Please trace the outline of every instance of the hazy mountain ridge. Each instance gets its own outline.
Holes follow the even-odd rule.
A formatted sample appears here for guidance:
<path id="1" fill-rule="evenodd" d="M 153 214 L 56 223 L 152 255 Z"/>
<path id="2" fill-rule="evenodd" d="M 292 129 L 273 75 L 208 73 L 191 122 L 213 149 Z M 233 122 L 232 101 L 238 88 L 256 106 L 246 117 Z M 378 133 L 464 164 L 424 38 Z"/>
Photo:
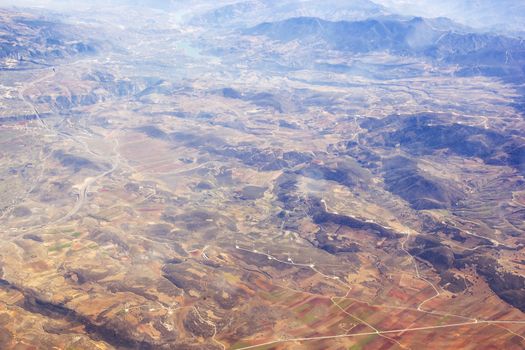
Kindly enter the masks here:
<path id="1" fill-rule="evenodd" d="M 468 25 L 487 30 L 501 31 L 510 33 L 513 32 L 523 33 L 525 30 L 525 2 L 513 0 L 502 0 L 498 1 L 488 0 L 443 0 L 438 2 L 431 0 L 427 0 L 413 1 L 409 2 L 400 0 L 377 0 L 377 2 L 385 6 L 394 12 L 428 17 L 437 16 L 445 16 L 463 24 Z"/>
<path id="2" fill-rule="evenodd" d="M 283 20 L 289 18 L 304 16 L 320 17 L 329 20 L 354 19 L 361 19 L 388 14 L 385 8 L 369 0 L 358 0 L 348 3 L 331 0 L 320 3 L 317 1 L 308 0 L 304 1 L 293 1 L 287 0 L 283 1 L 267 0 L 250 0 L 228 4 L 195 16 L 191 21 L 192 24 L 213 26 L 216 27 L 239 27 L 252 26 L 267 21 Z"/>
<path id="3" fill-rule="evenodd" d="M 369 19 L 361 21 L 341 21 L 335 22 L 309 17 L 299 17 L 276 22 L 263 23 L 245 31 L 248 35 L 263 35 L 277 41 L 284 42 L 297 41 L 304 45 L 324 46 L 328 49 L 359 54 L 384 51 L 403 56 L 419 56 L 446 63 L 462 65 L 464 74 L 473 74 L 480 73 L 485 75 L 508 76 L 524 75 L 523 67 L 525 63 L 525 42 L 519 39 L 488 33 L 477 33 L 461 31 L 451 23 L 448 30 L 443 29 L 443 19 L 437 29 L 433 24 L 434 20 L 425 19 L 418 17 L 408 20 L 386 19 Z"/>
<path id="4" fill-rule="evenodd" d="M 78 30 L 74 27 L 54 21 L 32 16 L 30 15 L 1 10 L 0 15 L 0 60 L 4 61 L 0 66 L 11 68 L 25 63 L 50 64 L 52 60 L 57 59 L 65 58 L 77 55 L 95 54 L 99 45 L 93 40 L 89 40 L 78 34 Z"/>

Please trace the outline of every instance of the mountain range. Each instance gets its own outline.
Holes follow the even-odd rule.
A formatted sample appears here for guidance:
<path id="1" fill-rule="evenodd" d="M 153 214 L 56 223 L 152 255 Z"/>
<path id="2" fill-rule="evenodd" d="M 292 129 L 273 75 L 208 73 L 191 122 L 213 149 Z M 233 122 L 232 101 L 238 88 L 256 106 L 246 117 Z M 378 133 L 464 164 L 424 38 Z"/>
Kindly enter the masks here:
<path id="1" fill-rule="evenodd" d="M 269 20 L 283 20 L 288 18 L 306 16 L 319 17 L 329 20 L 354 19 L 362 19 L 374 16 L 380 16 L 388 14 L 388 11 L 382 6 L 368 0 L 357 0 L 350 2 L 344 2 L 332 0 L 323 1 L 322 3 L 313 0 L 295 1 L 286 0 L 282 1 L 270 0 L 249 0 L 230 4 L 196 15 L 191 21 L 192 24 L 216 26 L 214 27 L 226 28 L 251 26 Z"/>
<path id="2" fill-rule="evenodd" d="M 385 51 L 395 55 L 424 57 L 440 63 L 457 65 L 461 66 L 460 75 L 473 75 L 478 74 L 503 77 L 520 77 L 524 76 L 525 54 L 525 42 L 519 39 L 496 34 L 471 32 L 445 19 L 427 19 L 416 17 L 409 20 L 393 19 L 371 19 L 356 21 L 328 21 L 312 17 L 298 17 L 281 21 L 262 23 L 243 32 L 249 35 L 263 35 L 273 40 L 283 43 L 297 41 L 303 46 L 321 47 L 330 50 L 334 50 L 357 54 Z"/>
<path id="3" fill-rule="evenodd" d="M 95 40 L 91 40 L 79 34 L 77 28 L 65 24 L 49 21 L 44 19 L 27 17 L 19 17 L 10 12 L 0 10 L 1 19 L 0 24 L 0 63 L 0 69 L 4 69 L 9 66 L 10 68 L 24 64 L 50 65 L 53 60 L 65 58 L 78 55 L 85 55 L 97 53 L 98 45 Z"/>

